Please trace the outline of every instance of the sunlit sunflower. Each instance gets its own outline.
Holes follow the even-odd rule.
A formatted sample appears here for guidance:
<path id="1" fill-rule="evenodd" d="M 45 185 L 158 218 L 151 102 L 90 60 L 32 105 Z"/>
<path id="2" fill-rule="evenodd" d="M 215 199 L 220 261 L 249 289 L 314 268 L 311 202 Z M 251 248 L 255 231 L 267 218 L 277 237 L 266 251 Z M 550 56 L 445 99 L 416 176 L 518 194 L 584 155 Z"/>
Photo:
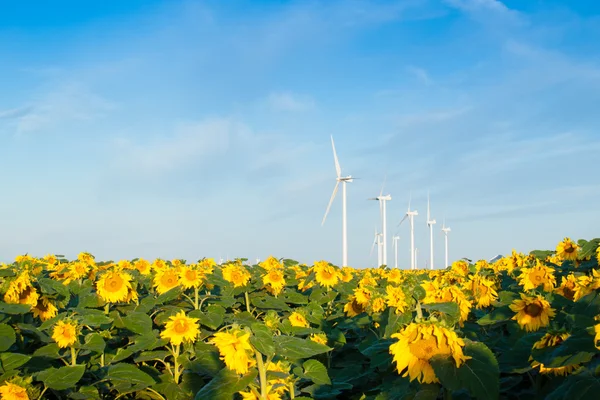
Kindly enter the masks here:
<path id="1" fill-rule="evenodd" d="M 386 296 L 385 298 L 389 307 L 395 307 L 395 314 L 400 314 L 404 312 L 408 306 L 405 294 L 401 287 L 396 287 L 389 284 L 386 288 Z"/>
<path id="2" fill-rule="evenodd" d="M 168 268 L 168 266 L 165 260 L 159 259 L 158 258 L 154 260 L 151 265 L 151 269 L 157 272 L 164 269 Z"/>
<path id="3" fill-rule="evenodd" d="M 38 317 L 41 321 L 45 321 L 54 317 L 57 315 L 58 311 L 57 307 L 45 297 L 40 297 L 38 300 L 36 305 L 32 308 L 32 312 L 34 317 Z"/>
<path id="4" fill-rule="evenodd" d="M 297 327 L 303 327 L 307 328 L 310 326 L 308 322 L 305 317 L 300 313 L 295 311 L 290 314 L 288 318 L 292 326 Z"/>
<path id="5" fill-rule="evenodd" d="M 371 300 L 372 294 L 370 290 L 366 288 L 362 287 L 357 287 L 353 292 L 355 300 L 357 303 L 366 308 L 369 304 Z"/>
<path id="6" fill-rule="evenodd" d="M 325 261 L 318 261 L 314 263 L 312 269 L 315 274 L 315 279 L 319 285 L 329 288 L 333 287 L 338 284 L 341 278 L 341 274 L 339 270 Z"/>
<path id="7" fill-rule="evenodd" d="M 568 333 L 547 333 L 533 345 L 533 349 L 540 349 L 557 346 L 559 345 L 570 336 Z M 579 364 L 575 364 L 561 367 L 551 368 L 546 368 L 543 364 L 536 361 L 531 357 L 529 359 L 533 368 L 539 367 L 540 374 L 549 374 L 565 376 L 572 372 L 580 366 Z"/>
<path id="8" fill-rule="evenodd" d="M 95 264 L 95 257 L 91 254 L 86 252 L 82 252 L 80 253 L 79 253 L 77 258 L 78 260 L 79 261 L 86 264 L 90 266 Z"/>
<path id="9" fill-rule="evenodd" d="M 279 328 L 279 317 L 276 311 L 272 310 L 269 310 L 265 316 L 264 318 L 264 322 L 267 327 L 272 330 L 275 330 Z"/>
<path id="10" fill-rule="evenodd" d="M 33 259 L 33 257 L 27 254 L 23 254 L 25 255 L 20 255 L 15 258 L 15 262 L 19 263 L 27 261 L 32 261 Z"/>
<path id="11" fill-rule="evenodd" d="M 543 264 L 538 260 L 536 260 L 536 265 L 530 268 L 522 268 L 518 279 L 519 281 L 519 285 L 523 286 L 523 291 L 532 290 L 542 285 L 544 291 L 553 291 L 556 281 L 553 268 L 547 266 Z"/>
<path id="12" fill-rule="evenodd" d="M 376 287 L 378 286 L 377 280 L 375 279 L 369 271 L 367 271 L 359 281 L 358 284 L 359 287 L 367 286 Z"/>
<path id="13" fill-rule="evenodd" d="M 179 279 L 178 274 L 176 269 L 172 268 L 165 268 L 163 269 L 157 270 L 153 280 L 153 286 L 155 287 L 158 294 L 162 294 L 179 285 Z"/>
<path id="14" fill-rule="evenodd" d="M 365 312 L 365 307 L 364 307 L 356 301 L 355 297 L 353 296 L 349 296 L 348 299 L 349 301 L 345 304 L 344 309 L 344 311 L 348 317 L 353 317 Z"/>
<path id="15" fill-rule="evenodd" d="M 252 388 L 248 391 L 243 391 L 237 392 L 242 396 L 242 400 L 282 400 L 281 393 L 280 393 L 273 389 L 275 385 L 271 384 L 267 384 L 266 387 L 267 392 L 266 399 L 262 398 L 260 394 L 257 390 Z"/>
<path id="16" fill-rule="evenodd" d="M 267 271 L 270 271 L 274 269 L 282 269 L 283 265 L 279 260 L 272 256 L 269 256 L 267 259 L 259 263 L 258 265 Z"/>
<path id="17" fill-rule="evenodd" d="M 398 269 L 391 269 L 387 274 L 387 278 L 388 282 L 392 283 L 399 284 L 403 281 L 403 276 L 400 270 Z"/>
<path id="18" fill-rule="evenodd" d="M 558 256 L 564 260 L 573 260 L 573 261 L 577 259 L 579 246 L 575 243 L 568 237 L 563 239 L 556 247 L 556 252 L 557 256 Z"/>
<path id="19" fill-rule="evenodd" d="M 20 302 L 21 293 L 32 286 L 31 278 L 29 273 L 26 269 L 18 275 L 9 285 L 7 290 L 4 296 L 4 301 L 8 303 L 15 304 Z"/>
<path id="20" fill-rule="evenodd" d="M 310 339 L 312 341 L 320 344 L 327 345 L 328 341 L 327 336 L 324 334 L 326 333 L 319 333 L 315 334 L 311 334 Z"/>
<path id="21" fill-rule="evenodd" d="M 351 267 L 343 267 L 341 270 L 341 280 L 346 283 L 351 281 L 353 279 L 355 270 Z"/>
<path id="22" fill-rule="evenodd" d="M 219 351 L 221 359 L 224 361 L 227 368 L 239 374 L 246 374 L 251 366 L 255 365 L 255 361 L 253 358 L 254 350 L 249 341 L 250 333 L 237 329 L 233 329 L 229 332 L 217 332 L 214 336 L 208 343 L 215 345 Z"/>
<path id="23" fill-rule="evenodd" d="M 29 400 L 29 397 L 25 388 L 15 384 L 6 382 L 0 387 L 0 400 Z"/>
<path id="24" fill-rule="evenodd" d="M 262 279 L 264 284 L 269 292 L 275 296 L 278 296 L 284 288 L 286 283 L 283 272 L 280 268 L 271 268 L 268 273 L 264 275 Z"/>
<path id="25" fill-rule="evenodd" d="M 128 292 L 131 288 L 131 283 L 132 277 L 129 273 L 117 271 L 110 271 L 102 274 L 96 283 L 96 289 L 99 296 L 106 302 L 114 303 L 126 301 Z"/>
<path id="26" fill-rule="evenodd" d="M 599 245 L 596 251 L 596 257 L 599 262 L 600 262 L 600 247 Z"/>
<path id="27" fill-rule="evenodd" d="M 54 339 L 60 348 L 68 347 L 72 345 L 77 341 L 78 337 L 78 327 L 76 323 L 69 321 L 59 321 L 55 326 L 53 330 L 52 339 Z"/>
<path id="28" fill-rule="evenodd" d="M 250 273 L 239 263 L 225 265 L 222 270 L 223 278 L 234 285 L 234 287 L 242 287 L 246 285 L 249 281 L 251 277 Z"/>
<path id="29" fill-rule="evenodd" d="M 542 327 L 548 326 L 551 318 L 555 316 L 555 310 L 551 308 L 549 302 L 539 295 L 531 297 L 521 293 L 521 299 L 514 300 L 512 304 L 509 306 L 511 310 L 517 314 L 511 319 L 516 320 L 520 327 L 530 332 L 532 331 L 536 331 Z"/>
<path id="30" fill-rule="evenodd" d="M 411 381 L 416 379 L 421 383 L 434 383 L 439 382 L 429 361 L 434 355 L 452 356 L 457 368 L 470 358 L 463 354 L 464 341 L 453 331 L 446 328 L 435 325 L 412 323 L 399 332 L 390 336 L 399 340 L 391 345 L 389 351 L 400 375 L 404 371 L 403 377 L 409 376 Z"/>
<path id="31" fill-rule="evenodd" d="M 133 265 L 133 267 L 143 275 L 149 275 L 151 271 L 151 266 L 150 262 L 144 259 L 138 259 Z"/>
<path id="32" fill-rule="evenodd" d="M 32 307 L 37 305 L 39 297 L 39 295 L 36 289 L 32 286 L 29 286 L 19 294 L 19 303 L 22 304 L 27 304 L 32 306 Z"/>
<path id="33" fill-rule="evenodd" d="M 594 344 L 596 348 L 600 350 L 600 344 L 598 343 L 600 340 L 600 324 L 596 324 L 595 326 L 594 324 L 594 333 L 595 335 L 594 340 Z"/>
<path id="34" fill-rule="evenodd" d="M 378 296 L 373 298 L 369 305 L 370 310 L 374 313 L 378 313 L 383 312 L 386 308 L 386 301 L 382 296 Z"/>
<path id="35" fill-rule="evenodd" d="M 198 267 L 204 271 L 204 273 L 208 274 L 212 273 L 213 269 L 217 264 L 213 258 L 204 258 L 198 262 Z"/>
<path id="36" fill-rule="evenodd" d="M 186 316 L 184 311 L 180 311 L 177 315 L 171 316 L 165 326 L 165 328 L 161 333 L 161 338 L 169 339 L 172 345 L 178 346 L 183 342 L 194 342 L 198 336 L 200 332 L 199 324 L 198 323 L 199 319 Z"/>
<path id="37" fill-rule="evenodd" d="M 467 276 L 469 272 L 469 265 L 466 261 L 462 260 L 457 260 L 452 263 L 451 267 L 451 271 L 455 274 L 461 276 Z"/>
<path id="38" fill-rule="evenodd" d="M 203 280 L 204 276 L 201 272 L 194 268 L 190 266 L 184 266 L 179 269 L 179 281 L 180 285 L 187 289 L 194 288 L 198 288 L 203 285 Z"/>
<path id="39" fill-rule="evenodd" d="M 574 290 L 574 296 L 572 300 L 577 301 L 583 297 L 591 293 L 594 289 L 593 285 L 594 281 L 593 277 L 588 276 L 584 275 L 577 277 L 576 284 Z"/>

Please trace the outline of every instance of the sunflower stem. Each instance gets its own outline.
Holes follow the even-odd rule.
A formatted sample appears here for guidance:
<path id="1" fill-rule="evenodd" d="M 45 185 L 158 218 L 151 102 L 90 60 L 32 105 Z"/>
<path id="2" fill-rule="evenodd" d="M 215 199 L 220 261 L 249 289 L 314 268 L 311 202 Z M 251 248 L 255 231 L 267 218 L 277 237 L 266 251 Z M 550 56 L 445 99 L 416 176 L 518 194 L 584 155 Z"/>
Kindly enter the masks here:
<path id="1" fill-rule="evenodd" d="M 38 400 L 41 400 L 42 399 L 45 392 L 46 392 L 48 388 L 45 384 L 44 387 L 44 388 L 40 394 L 38 398 Z"/>
<path id="2" fill-rule="evenodd" d="M 419 301 L 417 301 L 416 306 L 417 318 L 422 319 L 423 317 L 421 305 Z"/>
<path id="3" fill-rule="evenodd" d="M 293 381 L 289 383 L 288 388 L 290 396 L 290 400 L 294 400 L 295 398 L 295 385 Z"/>
<path id="4" fill-rule="evenodd" d="M 195 301 L 194 305 L 196 310 L 200 309 L 199 308 L 199 288 L 197 287 L 194 288 L 195 297 Z"/>
<path id="5" fill-rule="evenodd" d="M 107 302 L 105 305 L 104 310 L 105 315 L 108 315 L 109 313 L 110 307 L 110 303 Z"/>
<path id="6" fill-rule="evenodd" d="M 264 364 L 263 361 L 261 353 L 256 350 L 255 349 L 255 354 L 257 362 L 258 372 L 259 370 L 259 375 L 261 390 L 261 400 L 266 400 L 268 395 L 267 390 L 267 384 L 266 369 Z M 246 294 L 247 296 L 247 291 Z"/>
<path id="7" fill-rule="evenodd" d="M 173 345 L 174 368 L 174 380 L 175 384 L 179 384 L 180 372 L 180 368 L 178 359 L 180 351 L 180 345 Z"/>
<path id="8" fill-rule="evenodd" d="M 74 366 L 76 365 L 77 353 L 74 347 L 72 346 L 70 347 L 71 355 L 71 365 Z"/>
<path id="9" fill-rule="evenodd" d="M 244 291 L 245 297 L 245 299 L 247 312 L 251 313 L 250 304 L 249 296 L 247 290 L 245 293 Z"/>

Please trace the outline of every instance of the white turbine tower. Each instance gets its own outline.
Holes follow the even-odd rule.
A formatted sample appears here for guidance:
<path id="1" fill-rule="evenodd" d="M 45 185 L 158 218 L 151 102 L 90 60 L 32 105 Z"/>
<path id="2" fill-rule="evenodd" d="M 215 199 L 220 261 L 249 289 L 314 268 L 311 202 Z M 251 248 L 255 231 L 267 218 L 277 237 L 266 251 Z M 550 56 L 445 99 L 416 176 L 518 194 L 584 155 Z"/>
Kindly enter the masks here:
<path id="1" fill-rule="evenodd" d="M 397 270 L 398 267 L 398 242 L 400 238 L 400 237 L 396 235 L 392 237 L 394 250 L 394 265 Z"/>
<path id="2" fill-rule="evenodd" d="M 400 222 L 398 226 L 407 218 L 411 219 L 410 220 L 410 240 L 411 248 L 410 246 L 411 252 L 411 270 L 416 269 L 416 254 L 414 244 L 414 217 L 418 215 L 418 210 L 411 211 L 410 206 L 412 201 L 409 199 L 408 209 L 404 217 Z"/>
<path id="3" fill-rule="evenodd" d="M 446 227 L 445 224 L 445 220 L 444 220 L 442 229 L 441 229 L 445 236 L 445 267 L 447 267 L 449 266 L 448 247 L 448 234 L 451 230 L 450 227 Z"/>
<path id="4" fill-rule="evenodd" d="M 437 223 L 435 219 L 431 219 L 429 193 L 428 195 L 427 217 L 427 226 L 429 227 L 430 233 L 430 269 L 434 269 L 434 255 L 433 234 L 433 225 Z"/>
<path id="5" fill-rule="evenodd" d="M 386 202 L 392 200 L 391 195 L 383 195 L 385 179 L 378 197 L 367 199 L 370 200 L 378 200 L 380 208 L 380 215 L 382 223 L 382 260 L 380 265 L 387 265 L 387 223 Z"/>
<path id="6" fill-rule="evenodd" d="M 377 244 L 377 266 L 375 267 L 380 267 L 382 264 L 382 247 L 381 234 L 377 232 L 377 229 L 375 229 L 374 241 L 372 245 L 370 255 L 372 255 L 374 249 Z"/>
<path id="7" fill-rule="evenodd" d="M 322 222 L 322 226 L 323 226 L 338 190 L 340 182 L 342 183 L 342 267 L 348 266 L 347 247 L 347 222 L 346 199 L 346 183 L 352 182 L 353 180 L 352 176 L 341 177 L 341 169 L 336 152 L 333 138 L 331 135 L 331 140 L 334 158 L 336 173 L 336 183 Z"/>

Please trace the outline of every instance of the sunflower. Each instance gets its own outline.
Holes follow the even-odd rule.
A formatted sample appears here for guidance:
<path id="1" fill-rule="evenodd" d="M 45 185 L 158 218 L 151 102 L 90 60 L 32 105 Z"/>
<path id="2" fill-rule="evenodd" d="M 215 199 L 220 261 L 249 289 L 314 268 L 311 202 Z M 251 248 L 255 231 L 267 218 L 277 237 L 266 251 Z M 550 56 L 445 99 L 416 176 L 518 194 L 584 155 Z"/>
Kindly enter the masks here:
<path id="1" fill-rule="evenodd" d="M 276 268 L 271 268 L 268 273 L 263 276 L 263 283 L 266 287 L 267 284 L 267 290 L 276 297 L 284 289 L 286 282 L 284 278 L 283 270 Z"/>
<path id="2" fill-rule="evenodd" d="M 19 303 L 22 304 L 27 304 L 32 306 L 32 307 L 37 305 L 39 297 L 39 295 L 36 289 L 32 286 L 29 286 L 23 290 L 19 295 Z"/>
<path id="3" fill-rule="evenodd" d="M 164 260 L 160 259 L 157 258 L 152 262 L 151 267 L 154 271 L 159 271 L 163 270 L 167 268 L 167 264 Z"/>
<path id="4" fill-rule="evenodd" d="M 91 254 L 86 252 L 82 252 L 78 254 L 77 260 L 90 266 L 95 264 L 95 257 Z"/>
<path id="5" fill-rule="evenodd" d="M 457 260 L 452 263 L 451 267 L 451 271 L 455 274 L 459 276 L 467 276 L 469 272 L 469 265 L 466 261 L 462 260 Z"/>
<path id="6" fill-rule="evenodd" d="M 348 317 L 353 317 L 365 312 L 365 307 L 364 307 L 356 301 L 355 297 L 351 295 L 351 296 L 348 297 L 348 303 L 346 303 L 344 307 L 344 311 Z"/>
<path id="7" fill-rule="evenodd" d="M 353 279 L 355 270 L 351 267 L 344 267 L 341 269 L 342 277 L 341 275 L 341 280 L 346 283 L 351 281 Z"/>
<path id="8" fill-rule="evenodd" d="M 326 333 L 319 333 L 315 334 L 311 334 L 310 339 L 312 341 L 320 344 L 327 345 L 328 341 L 327 336 L 324 334 Z"/>
<path id="9" fill-rule="evenodd" d="M 594 344 L 596 348 L 600 350 L 600 346 L 598 343 L 600 340 L 600 324 L 596 324 L 595 326 L 594 324 L 594 333 L 595 335 L 594 340 Z"/>
<path id="10" fill-rule="evenodd" d="M 272 330 L 274 330 L 278 329 L 279 325 L 279 317 L 276 311 L 272 310 L 269 310 L 265 316 L 264 318 L 264 322 L 267 327 Z"/>
<path id="11" fill-rule="evenodd" d="M 0 398 L 3 400 L 29 400 L 29 397 L 25 388 L 15 384 L 6 382 L 0 387 Z"/>
<path id="12" fill-rule="evenodd" d="M 222 269 L 223 278 L 228 282 L 233 283 L 234 287 L 242 287 L 246 285 L 249 281 L 251 277 L 250 273 L 239 263 L 229 264 Z"/>
<path id="13" fill-rule="evenodd" d="M 545 291 L 552 291 L 556 285 L 556 281 L 553 269 L 544 265 L 538 260 L 536 260 L 536 266 L 529 268 L 522 268 L 519 278 L 519 285 L 523 286 L 523 290 L 526 291 L 534 289 L 542 285 Z"/>
<path id="14" fill-rule="evenodd" d="M 366 288 L 362 287 L 358 287 L 353 292 L 355 300 L 357 303 L 364 307 L 368 306 L 371 300 L 372 294 L 370 290 Z"/>
<path id="15" fill-rule="evenodd" d="M 370 304 L 370 308 L 373 313 L 378 313 L 383 312 L 386 308 L 386 301 L 383 297 L 379 296 L 374 298 L 373 299 Z"/>
<path id="16" fill-rule="evenodd" d="M 564 275 L 561 279 L 561 284 L 555 291 L 562 296 L 568 299 L 573 301 L 577 301 L 579 299 L 575 298 L 576 293 L 577 279 L 573 273 L 569 273 L 566 277 Z"/>
<path id="17" fill-rule="evenodd" d="M 434 383 L 439 382 L 429 361 L 433 356 L 440 355 L 453 358 L 457 368 L 470 358 L 463 354 L 464 341 L 453 331 L 436 325 L 412 323 L 399 332 L 390 336 L 399 340 L 391 345 L 389 351 L 393 356 L 399 375 L 404 371 L 403 377 L 410 376 L 410 382 L 416 379 L 421 383 Z"/>
<path id="18" fill-rule="evenodd" d="M 199 334 L 200 332 L 198 323 L 199 319 L 186 316 L 184 311 L 180 311 L 177 315 L 171 316 L 165 326 L 165 328 L 161 333 L 161 338 L 169 339 L 172 345 L 178 346 L 183 342 L 194 342 Z"/>
<path id="19" fill-rule="evenodd" d="M 215 345 L 219 351 L 221 359 L 224 361 L 227 368 L 239 374 L 246 374 L 251 366 L 256 363 L 252 357 L 254 350 L 249 341 L 250 333 L 235 328 L 228 332 L 221 332 L 215 333 L 214 337 L 208 343 Z"/>
<path id="20" fill-rule="evenodd" d="M 541 349 L 549 347 L 554 347 L 559 345 L 570 336 L 568 333 L 547 333 L 533 345 L 533 349 Z M 546 368 L 543 364 L 536 361 L 531 357 L 529 359 L 533 368 L 539 367 L 540 374 L 549 374 L 565 376 L 573 371 L 580 366 L 577 364 L 570 365 L 554 368 Z"/>
<path id="21" fill-rule="evenodd" d="M 186 289 L 195 288 L 199 288 L 203 283 L 203 275 L 201 272 L 190 266 L 185 266 L 180 268 L 179 273 L 179 281 L 180 285 Z"/>
<path id="22" fill-rule="evenodd" d="M 401 287 L 396 287 L 389 284 L 386 288 L 386 297 L 387 305 L 396 309 L 395 313 L 398 314 L 402 313 L 408 308 L 408 304 L 406 300 L 406 296 L 403 291 Z"/>
<path id="23" fill-rule="evenodd" d="M 126 300 L 128 295 L 128 291 L 132 288 L 131 283 L 132 277 L 129 273 L 118 271 L 110 271 L 102 274 L 96 283 L 96 289 L 98 294 L 105 302 L 112 303 L 122 302 Z"/>
<path id="24" fill-rule="evenodd" d="M 388 282 L 399 284 L 403 281 L 403 277 L 401 271 L 398 269 L 393 269 L 388 272 L 387 277 Z"/>
<path id="25" fill-rule="evenodd" d="M 158 269 L 154 277 L 153 284 L 158 294 L 162 294 L 170 290 L 175 287 L 179 285 L 179 278 L 176 269 L 172 268 L 166 268 L 162 269 Z"/>
<path id="26" fill-rule="evenodd" d="M 55 326 L 53 330 L 52 339 L 54 339 L 60 348 L 65 348 L 73 345 L 77 341 L 78 337 L 78 328 L 76 323 L 69 321 L 59 321 Z"/>
<path id="27" fill-rule="evenodd" d="M 574 295 L 573 300 L 576 301 L 589 294 L 594 290 L 593 278 L 586 275 L 577 277 L 577 279 L 574 291 Z"/>
<path id="28" fill-rule="evenodd" d="M 571 241 L 569 237 L 563 239 L 556 247 L 556 252 L 557 256 L 558 256 L 564 260 L 576 260 L 577 258 L 579 246 L 575 243 Z"/>
<path id="29" fill-rule="evenodd" d="M 315 274 L 315 279 L 319 285 L 329 288 L 333 287 L 338 284 L 342 276 L 342 275 L 336 268 L 325 261 L 319 261 L 315 262 L 312 268 Z"/>
<path id="30" fill-rule="evenodd" d="M 288 318 L 292 326 L 297 327 L 303 327 L 307 328 L 311 326 L 309 324 L 305 317 L 300 313 L 295 311 L 290 314 Z"/>
<path id="31" fill-rule="evenodd" d="M 365 286 L 376 287 L 378 286 L 377 281 L 376 279 L 372 277 L 372 275 L 368 270 L 363 276 L 361 280 L 359 281 L 358 286 L 361 287 Z"/>
<path id="32" fill-rule="evenodd" d="M 32 308 L 32 312 L 34 316 L 40 318 L 41 321 L 45 321 L 54 317 L 57 315 L 58 311 L 57 307 L 52 303 L 45 297 L 40 297 L 38 300 L 36 305 Z"/>
<path id="33" fill-rule="evenodd" d="M 498 295 L 494 287 L 494 281 L 479 276 L 475 276 L 468 284 L 468 289 L 472 292 L 475 304 L 477 309 L 490 306 L 491 302 L 495 301 L 497 299 Z"/>
<path id="34" fill-rule="evenodd" d="M 25 291 L 28 288 L 32 286 L 31 278 L 28 271 L 26 269 L 10 283 L 8 288 L 4 296 L 4 302 L 15 304 L 19 303 L 21 293 Z"/>
<path id="35" fill-rule="evenodd" d="M 149 275 L 151 271 L 151 265 L 148 260 L 142 259 L 138 259 L 133 265 L 134 268 L 139 271 L 140 274 L 145 275 Z"/>
<path id="36" fill-rule="evenodd" d="M 270 271 L 274 269 L 280 269 L 284 268 L 280 261 L 278 260 L 272 256 L 269 256 L 267 259 L 259 263 L 258 265 L 267 271 Z"/>
<path id="37" fill-rule="evenodd" d="M 277 385 L 277 389 L 273 390 L 275 385 L 267 384 L 266 387 L 267 391 L 266 400 L 282 400 L 281 394 L 277 390 L 282 387 Z M 242 400 L 261 400 L 263 399 L 260 394 L 256 389 L 252 389 L 249 391 L 243 391 L 237 392 L 242 396 Z"/>
<path id="38" fill-rule="evenodd" d="M 555 316 L 555 310 L 551 308 L 549 302 L 539 295 L 535 297 L 531 297 L 521 293 L 521 299 L 514 300 L 512 304 L 509 306 L 511 310 L 517 314 L 511 319 L 516 320 L 520 327 L 529 332 L 538 330 L 542 327 L 548 326 L 551 318 Z"/>

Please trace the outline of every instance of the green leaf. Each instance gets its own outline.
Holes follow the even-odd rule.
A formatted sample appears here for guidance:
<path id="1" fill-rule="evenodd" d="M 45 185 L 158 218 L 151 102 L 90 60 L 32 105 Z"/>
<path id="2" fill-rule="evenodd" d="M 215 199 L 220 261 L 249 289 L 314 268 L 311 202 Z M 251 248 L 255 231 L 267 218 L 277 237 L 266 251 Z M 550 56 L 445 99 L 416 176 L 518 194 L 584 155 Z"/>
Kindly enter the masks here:
<path id="1" fill-rule="evenodd" d="M 37 374 L 37 379 L 42 381 L 49 389 L 62 390 L 75 387 L 76 383 L 82 378 L 85 371 L 85 365 L 77 365 L 75 366 L 67 366 L 56 369 L 52 368 L 47 369 Z"/>
<path id="2" fill-rule="evenodd" d="M 152 320 L 147 314 L 139 312 L 133 312 L 122 318 L 123 323 L 126 329 L 130 330 L 132 332 L 142 335 L 152 331 Z"/>
<path id="3" fill-rule="evenodd" d="M 254 293 L 249 296 L 251 304 L 256 307 L 260 309 L 264 309 L 271 310 L 269 309 L 280 310 L 290 310 L 290 307 L 283 300 L 267 295 L 259 295 Z"/>
<path id="4" fill-rule="evenodd" d="M 309 339 L 303 339 L 291 336 L 280 335 L 275 337 L 274 340 L 276 345 L 277 353 L 278 354 L 291 360 L 308 358 L 333 350 L 330 347 L 314 342 Z"/>
<path id="5" fill-rule="evenodd" d="M 3 373 L 16 369 L 28 362 L 31 358 L 31 356 L 23 354 L 15 353 L 0 353 L 0 363 Z"/>
<path id="6" fill-rule="evenodd" d="M 81 386 L 78 392 L 73 392 L 69 394 L 69 398 L 75 400 L 100 400 L 100 396 L 98 391 L 99 390 L 92 386 Z"/>
<path id="7" fill-rule="evenodd" d="M 225 308 L 219 305 L 212 304 L 207 307 L 207 311 L 199 314 L 200 323 L 205 326 L 209 328 L 214 330 L 219 328 L 223 323 L 226 312 Z"/>
<path id="8" fill-rule="evenodd" d="M 47 345 L 39 348 L 33 353 L 33 357 L 47 358 L 56 359 L 60 358 L 58 345 L 55 343 L 51 343 Z"/>
<path id="9" fill-rule="evenodd" d="M 462 364 L 460 368 L 456 368 L 456 365 L 452 357 L 435 356 L 430 361 L 436 375 L 445 388 L 453 390 L 467 389 L 471 395 L 475 398 L 483 400 L 494 400 L 499 398 L 499 370 L 498 363 L 494 355 L 488 347 L 482 343 L 465 340 L 466 344 L 463 350 L 465 356 L 470 356 L 471 358 Z"/>
<path id="10" fill-rule="evenodd" d="M 568 376 L 562 384 L 546 397 L 546 400 L 561 400 L 565 399 L 574 400 L 584 400 L 593 399 L 600 391 L 600 377 L 593 375 L 589 370 L 585 370 L 581 373 Z"/>
<path id="11" fill-rule="evenodd" d="M 502 322 L 504 322 L 511 319 L 515 314 L 508 306 L 503 306 L 505 307 L 500 307 L 495 309 L 478 320 L 477 323 L 482 326 L 491 325 Z"/>
<path id="12" fill-rule="evenodd" d="M 385 330 L 383 338 L 387 339 L 390 338 L 392 334 L 396 333 L 400 330 L 402 326 L 408 324 L 412 319 L 412 312 L 407 312 L 400 314 L 396 314 L 394 309 L 388 307 L 385 311 L 389 313 Z"/>
<path id="13" fill-rule="evenodd" d="M 42 293 L 49 294 L 58 294 L 64 297 L 69 297 L 70 295 L 68 287 L 57 281 L 53 279 L 45 278 L 40 278 L 38 280 Z"/>
<path id="14" fill-rule="evenodd" d="M 424 288 L 422 286 L 418 285 L 416 286 L 415 286 L 412 292 L 413 297 L 417 300 L 419 301 L 423 300 L 426 296 L 426 292 Z"/>
<path id="15" fill-rule="evenodd" d="M 250 338 L 250 343 L 262 354 L 268 357 L 272 357 L 275 353 L 275 345 L 273 339 L 273 334 L 264 324 L 260 323 L 253 323 L 251 327 L 253 334 Z"/>
<path id="16" fill-rule="evenodd" d="M 15 315 L 25 314 L 30 311 L 31 307 L 30 305 L 26 304 L 8 304 L 4 302 L 0 302 L 0 313 L 10 314 Z"/>
<path id="17" fill-rule="evenodd" d="M 122 363 L 115 365 L 111 365 L 108 369 L 106 378 L 116 385 L 122 383 L 126 383 L 140 387 L 145 387 L 153 385 L 155 381 L 151 376 L 144 372 L 134 365 L 130 364 Z"/>
<path id="18" fill-rule="evenodd" d="M 304 371 L 304 375 L 311 380 L 316 384 L 324 385 L 323 384 L 331 385 L 331 381 L 328 375 L 326 367 L 320 362 L 316 360 L 312 359 L 304 362 L 303 365 Z"/>
<path id="19" fill-rule="evenodd" d="M 569 337 L 563 342 L 557 346 L 540 349 L 533 349 L 531 355 L 537 361 L 543 364 L 547 368 L 555 368 L 580 364 L 590 361 L 597 352 L 593 342 L 593 338 L 585 332 L 582 332 Z"/>
<path id="20" fill-rule="evenodd" d="M 161 305 L 176 299 L 181 296 L 181 288 L 179 287 L 175 287 L 160 295 L 156 298 L 155 304 L 157 305 Z"/>
<path id="21" fill-rule="evenodd" d="M 242 390 L 246 389 L 249 383 L 253 381 L 257 375 L 257 371 L 253 371 L 248 374 L 241 377 L 234 372 L 226 368 L 224 368 L 206 385 L 196 394 L 195 399 L 200 400 L 210 399 L 213 400 L 232 400 L 235 393 Z"/>
<path id="22" fill-rule="evenodd" d="M 86 335 L 84 344 L 82 345 L 82 349 L 92 351 L 98 353 L 103 353 L 106 346 L 106 344 L 102 336 L 98 333 L 91 333 Z"/>
<path id="23" fill-rule="evenodd" d="M 0 352 L 7 351 L 16 341 L 16 335 L 14 329 L 10 326 L 6 324 L 2 323 L 0 326 Z"/>
<path id="24" fill-rule="evenodd" d="M 81 317 L 80 324 L 83 325 L 87 325 L 91 327 L 98 327 L 102 325 L 113 323 L 113 319 L 105 315 L 103 311 L 99 310 L 87 309 L 77 309 L 78 312 L 80 312 L 79 316 Z"/>

